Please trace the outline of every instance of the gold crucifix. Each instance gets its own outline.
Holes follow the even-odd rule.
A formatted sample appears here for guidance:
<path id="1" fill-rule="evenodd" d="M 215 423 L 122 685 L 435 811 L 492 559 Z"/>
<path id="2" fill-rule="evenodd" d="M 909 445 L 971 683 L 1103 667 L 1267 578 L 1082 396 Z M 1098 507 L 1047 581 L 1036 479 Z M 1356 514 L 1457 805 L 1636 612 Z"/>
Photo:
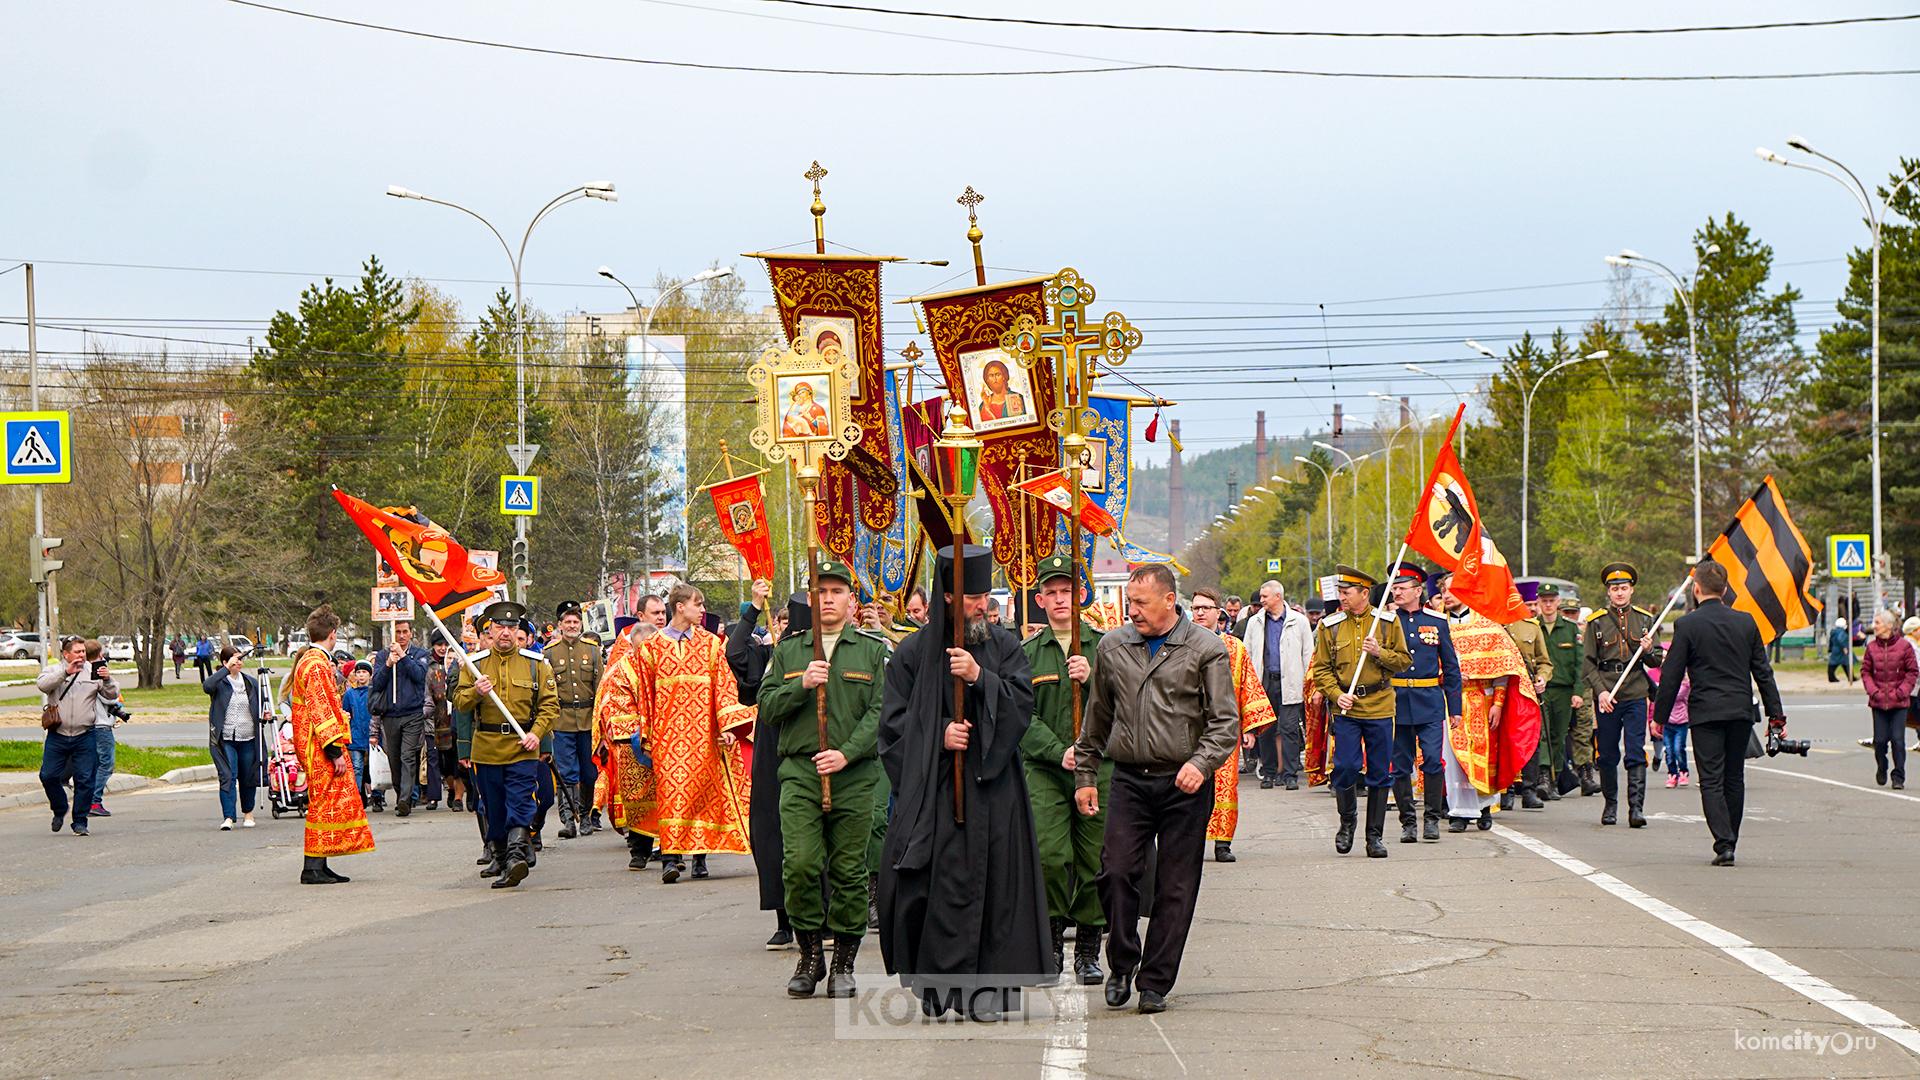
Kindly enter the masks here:
<path id="1" fill-rule="evenodd" d="M 956 201 L 967 209 L 969 217 L 969 228 L 966 236 L 972 246 L 973 258 L 977 285 L 982 286 L 987 284 L 981 245 L 983 233 L 978 226 L 976 208 L 984 200 L 984 196 L 968 185 Z"/>
<path id="2" fill-rule="evenodd" d="M 816 159 L 802 176 L 812 182 L 813 201 L 810 209 L 814 218 L 816 254 L 826 254 L 824 234 L 824 219 L 826 208 L 821 196 L 820 180 L 829 174 Z"/>
<path id="3" fill-rule="evenodd" d="M 1069 555 L 1073 564 L 1076 614 L 1082 606 L 1082 541 L 1079 509 L 1082 496 L 1082 462 L 1087 450 L 1087 428 L 1100 418 L 1086 406 L 1099 359 L 1114 367 L 1124 364 L 1143 337 L 1121 313 L 1110 312 L 1096 325 L 1088 325 L 1086 308 L 1095 298 L 1095 290 L 1071 267 L 1063 269 L 1048 282 L 1042 298 L 1054 315 L 1053 324 L 1041 325 L 1030 315 L 1023 315 L 1001 336 L 1000 349 L 1014 356 L 1025 369 L 1049 359 L 1054 363 L 1061 402 L 1047 417 L 1049 427 L 1060 435 L 1064 469 L 1069 482 Z M 1079 683 L 1071 684 L 1073 735 L 1078 739 L 1083 709 Z M 1077 626 L 1070 639 L 1069 655 L 1079 655 L 1080 636 Z"/>

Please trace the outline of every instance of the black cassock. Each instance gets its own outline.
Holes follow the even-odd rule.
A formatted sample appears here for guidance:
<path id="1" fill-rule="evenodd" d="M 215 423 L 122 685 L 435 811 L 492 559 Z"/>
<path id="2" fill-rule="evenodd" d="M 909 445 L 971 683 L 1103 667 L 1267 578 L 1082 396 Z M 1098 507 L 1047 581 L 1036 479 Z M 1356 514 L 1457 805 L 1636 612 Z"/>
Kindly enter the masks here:
<path id="1" fill-rule="evenodd" d="M 955 824 L 953 798 L 953 755 L 942 743 L 954 704 L 946 651 L 953 639 L 938 596 L 930 626 L 905 638 L 887 668 L 878 750 L 895 795 L 896 809 L 885 842 L 879 879 L 879 938 L 887 970 L 912 989 L 1040 985 L 1056 976 L 1031 807 L 1017 748 L 1032 717 L 1031 673 L 1017 639 L 1001 627 L 989 626 L 987 640 L 967 647 L 982 668 L 981 679 L 966 692 L 966 713 L 973 726 L 963 782 L 965 825 Z"/>
<path id="2" fill-rule="evenodd" d="M 781 873 L 783 841 L 778 812 L 778 780 L 777 727 L 756 720 L 753 736 L 753 752 L 750 778 L 753 791 L 763 794 L 750 800 L 748 828 L 758 879 L 761 910 L 778 910 L 784 908 L 784 886 Z M 758 691 L 771 657 L 772 646 L 754 641 L 753 632 L 761 613 L 750 606 L 729 632 L 724 654 L 736 680 L 741 705 L 756 705 Z"/>

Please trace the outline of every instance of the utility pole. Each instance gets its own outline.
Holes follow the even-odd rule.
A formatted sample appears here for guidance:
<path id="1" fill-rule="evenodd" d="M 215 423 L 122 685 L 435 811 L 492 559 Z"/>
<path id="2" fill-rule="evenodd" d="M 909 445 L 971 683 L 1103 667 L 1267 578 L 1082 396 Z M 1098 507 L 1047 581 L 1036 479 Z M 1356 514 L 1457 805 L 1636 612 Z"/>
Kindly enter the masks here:
<path id="1" fill-rule="evenodd" d="M 57 591 L 51 571 L 34 574 L 37 597 L 36 627 L 43 648 L 42 663 L 52 660 L 53 642 L 57 627 Z M 40 407 L 40 394 L 37 349 L 37 328 L 35 298 L 35 267 L 30 261 L 24 265 L 25 281 L 27 341 L 29 365 L 29 410 L 37 412 Z M 42 542 L 45 532 L 43 485 L 33 484 L 33 532 L 30 564 L 35 567 L 42 567 L 44 553 Z"/>

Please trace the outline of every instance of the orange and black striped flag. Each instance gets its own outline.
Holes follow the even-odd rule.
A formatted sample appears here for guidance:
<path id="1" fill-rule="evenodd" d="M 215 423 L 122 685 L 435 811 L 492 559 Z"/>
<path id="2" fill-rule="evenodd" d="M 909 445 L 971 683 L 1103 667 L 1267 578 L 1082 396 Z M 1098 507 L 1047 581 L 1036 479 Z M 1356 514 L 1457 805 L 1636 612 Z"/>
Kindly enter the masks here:
<path id="1" fill-rule="evenodd" d="M 1728 599 L 1732 607 L 1752 615 L 1768 644 L 1787 631 L 1817 624 L 1824 606 L 1806 591 L 1813 566 L 1811 548 L 1789 516 L 1780 490 L 1770 474 L 1711 546 L 1706 556 L 1727 569 L 1731 587 Z"/>

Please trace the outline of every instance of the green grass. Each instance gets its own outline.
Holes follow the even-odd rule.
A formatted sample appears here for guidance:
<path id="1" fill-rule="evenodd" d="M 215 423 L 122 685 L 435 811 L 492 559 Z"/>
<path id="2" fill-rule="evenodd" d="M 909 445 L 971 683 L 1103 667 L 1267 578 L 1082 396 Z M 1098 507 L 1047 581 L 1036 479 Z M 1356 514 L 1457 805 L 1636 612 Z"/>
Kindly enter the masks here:
<path id="1" fill-rule="evenodd" d="M 207 746 L 135 747 L 123 743 L 116 748 L 115 771 L 148 777 L 158 777 L 171 770 L 184 767 L 211 764 Z M 14 740 L 0 740 L 0 771 L 36 771 L 40 766 L 42 743 L 38 741 Z"/>

